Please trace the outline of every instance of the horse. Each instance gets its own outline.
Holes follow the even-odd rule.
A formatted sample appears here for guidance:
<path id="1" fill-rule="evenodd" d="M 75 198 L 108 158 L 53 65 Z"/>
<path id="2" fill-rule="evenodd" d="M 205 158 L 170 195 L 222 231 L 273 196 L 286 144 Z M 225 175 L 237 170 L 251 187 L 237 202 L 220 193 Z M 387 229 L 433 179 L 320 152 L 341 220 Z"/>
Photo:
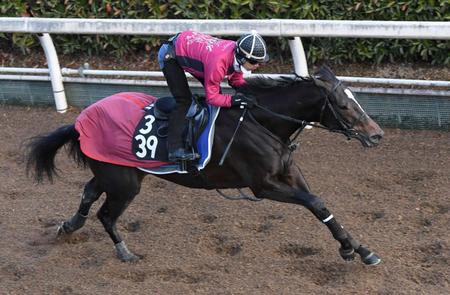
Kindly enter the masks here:
<path id="1" fill-rule="evenodd" d="M 304 206 L 321 222 L 328 228 L 334 238 L 340 245 L 339 254 L 346 261 L 354 260 L 356 252 L 365 265 L 375 265 L 381 262 L 381 258 L 352 237 L 325 205 L 322 199 L 312 193 L 299 167 L 293 160 L 292 154 L 296 138 L 307 124 L 312 125 L 358 140 L 364 147 L 374 147 L 378 145 L 384 133 L 377 123 L 371 119 L 354 97 L 353 93 L 342 83 L 328 67 L 324 66 L 313 75 L 308 77 L 298 77 L 286 76 L 278 79 L 262 76 L 247 79 L 247 84 L 235 90 L 247 95 L 255 96 L 257 103 L 251 108 L 222 108 L 215 124 L 214 142 L 211 161 L 203 170 L 186 173 L 159 174 L 155 176 L 186 187 L 193 188 L 214 189 L 249 188 L 256 198 L 288 203 Z M 42 182 L 45 176 L 52 180 L 56 173 L 55 156 L 60 148 L 66 145 L 69 149 L 68 155 L 76 162 L 89 167 L 94 175 L 85 185 L 80 204 L 75 214 L 60 225 L 57 231 L 60 236 L 71 234 L 83 226 L 93 203 L 105 192 L 106 198 L 96 214 L 114 244 L 116 254 L 119 259 L 126 262 L 138 261 L 140 257 L 129 250 L 125 242 L 119 234 L 116 225 L 118 219 L 140 190 L 142 180 L 149 174 L 135 168 L 99 161 L 88 157 L 80 150 L 79 134 L 73 124 L 62 126 L 50 133 L 31 138 L 27 145 L 26 164 L 37 182 Z"/>

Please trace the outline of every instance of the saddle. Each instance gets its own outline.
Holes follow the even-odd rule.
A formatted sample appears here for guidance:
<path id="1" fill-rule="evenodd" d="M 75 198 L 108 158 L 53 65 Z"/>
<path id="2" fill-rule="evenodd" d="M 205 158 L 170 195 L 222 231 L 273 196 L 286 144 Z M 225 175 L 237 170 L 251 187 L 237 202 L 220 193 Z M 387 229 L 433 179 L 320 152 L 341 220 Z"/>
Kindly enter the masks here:
<path id="1" fill-rule="evenodd" d="M 176 104 L 174 97 L 161 97 L 154 103 L 144 108 L 145 114 L 136 127 L 133 138 L 132 147 L 133 154 L 139 159 L 146 160 L 151 160 L 168 161 L 167 144 L 168 123 L 169 117 Z M 183 136 L 186 148 L 191 149 L 198 153 L 196 142 L 208 124 L 210 116 L 206 102 L 201 97 L 194 95 L 191 105 L 186 115 L 187 123 L 184 127 Z"/>
<path id="2" fill-rule="evenodd" d="M 186 143 L 187 148 L 194 148 L 195 149 L 197 140 L 206 127 L 209 121 L 210 114 L 206 103 L 203 97 L 197 95 L 193 95 L 193 99 L 190 107 L 187 112 L 186 117 L 188 124 L 186 128 L 185 145 Z"/>

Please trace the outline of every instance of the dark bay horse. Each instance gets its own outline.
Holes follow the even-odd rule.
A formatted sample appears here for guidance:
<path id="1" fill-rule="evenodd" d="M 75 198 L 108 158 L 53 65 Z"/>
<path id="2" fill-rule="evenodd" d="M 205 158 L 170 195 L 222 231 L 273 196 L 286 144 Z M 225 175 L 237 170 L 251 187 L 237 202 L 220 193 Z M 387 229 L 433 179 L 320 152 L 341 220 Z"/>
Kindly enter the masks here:
<path id="1" fill-rule="evenodd" d="M 311 192 L 298 167 L 292 160 L 292 138 L 303 129 L 305 122 L 319 122 L 315 124 L 334 132 L 342 133 L 349 138 L 357 138 L 364 147 L 372 147 L 378 144 L 383 135 L 383 131 L 364 111 L 354 98 L 350 90 L 343 85 L 327 67 L 323 67 L 311 78 L 286 78 L 277 80 L 262 77 L 249 80 L 247 85 L 237 91 L 257 97 L 258 105 L 248 111 L 222 166 L 218 164 L 235 130 L 238 121 L 242 113 L 241 109 L 223 109 L 216 121 L 216 125 L 212 159 L 203 170 L 185 174 L 168 174 L 156 176 L 187 187 L 211 189 L 248 188 L 259 198 L 301 205 L 309 209 L 316 218 L 327 226 L 333 236 L 340 244 L 339 254 L 346 260 L 353 260 L 356 252 L 365 264 L 374 265 L 382 261 L 379 257 L 352 237 L 329 211 L 322 200 Z M 78 139 L 79 135 L 73 125 L 66 125 L 59 128 L 51 133 L 33 138 L 28 145 L 27 164 L 34 172 L 37 180 L 42 181 L 44 176 L 48 176 L 51 180 L 56 170 L 54 160 L 58 149 L 67 144 L 71 155 L 79 163 L 86 163 L 92 171 L 93 177 L 85 186 L 80 205 L 76 213 L 58 228 L 58 234 L 63 235 L 72 233 L 83 226 L 93 203 L 99 198 L 102 193 L 106 193 L 106 199 L 96 215 L 113 241 L 118 258 L 124 261 L 134 261 L 140 258 L 129 250 L 117 231 L 116 224 L 119 217 L 140 191 L 142 179 L 148 174 L 136 168 L 121 166 L 91 159 L 82 153 Z"/>

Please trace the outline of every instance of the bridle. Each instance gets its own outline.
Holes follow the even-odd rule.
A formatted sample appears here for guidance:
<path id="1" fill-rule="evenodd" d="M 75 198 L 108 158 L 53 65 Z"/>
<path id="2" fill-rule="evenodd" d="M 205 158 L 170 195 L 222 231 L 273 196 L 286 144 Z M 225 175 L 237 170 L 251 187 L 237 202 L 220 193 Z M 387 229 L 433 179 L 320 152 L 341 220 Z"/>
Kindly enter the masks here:
<path id="1" fill-rule="evenodd" d="M 298 143 L 295 142 L 299 135 L 304 129 L 308 125 L 327 130 L 331 132 L 340 133 L 345 135 L 349 140 L 353 137 L 358 139 L 367 137 L 359 132 L 353 127 L 367 116 L 367 115 L 364 111 L 359 117 L 352 122 L 347 122 L 335 108 L 331 102 L 329 95 L 325 92 L 324 87 L 316 84 L 320 89 L 324 97 L 324 102 L 321 108 L 320 118 L 318 123 L 301 120 L 275 112 L 257 103 L 253 106 L 273 116 L 299 125 L 294 136 L 290 138 L 285 142 L 264 126 L 257 120 L 249 109 L 244 108 L 234 132 L 220 160 L 219 165 L 222 165 L 227 155 L 237 133 L 246 115 L 263 130 L 269 135 L 289 149 L 291 153 L 298 147 Z M 327 108 L 330 110 L 342 129 L 329 128 L 322 123 L 325 112 Z M 332 93 L 335 93 L 336 89 L 341 85 L 341 81 L 340 81 L 332 88 Z"/>
<path id="2" fill-rule="evenodd" d="M 347 122 L 339 112 L 337 112 L 335 108 L 331 102 L 330 98 L 328 94 L 324 92 L 323 88 L 321 88 L 321 91 L 324 96 L 324 102 L 321 111 L 319 123 L 324 126 L 322 122 L 326 107 L 328 106 L 328 108 L 331 112 L 334 117 L 338 122 L 342 129 L 333 129 L 326 127 L 325 128 L 332 132 L 341 133 L 345 135 L 349 139 L 353 137 L 363 136 L 353 127 L 367 117 L 368 115 L 363 111 L 359 117 L 355 119 L 351 122 Z M 338 87 L 341 86 L 342 82 L 338 81 L 330 93 L 335 93 Z"/>
<path id="3" fill-rule="evenodd" d="M 318 123 L 301 120 L 275 112 L 259 104 L 255 104 L 255 107 L 260 109 L 269 114 L 275 117 L 298 124 L 300 126 L 291 142 L 295 140 L 303 129 L 308 125 L 327 130 L 331 132 L 340 133 L 345 135 L 349 139 L 353 137 L 358 137 L 363 136 L 353 127 L 357 124 L 364 119 L 368 115 L 363 111 L 360 116 L 351 122 L 347 122 L 340 113 L 336 110 L 334 105 L 331 102 L 329 95 L 325 91 L 322 86 L 317 85 L 319 86 L 324 97 L 324 101 L 321 109 L 320 118 Z M 334 117 L 337 121 L 342 129 L 329 128 L 322 123 L 327 107 L 331 112 Z M 335 93 L 337 88 L 341 85 L 341 81 L 339 81 L 334 86 L 331 93 Z M 255 122 L 257 122 L 255 118 L 252 116 Z"/>
<path id="4" fill-rule="evenodd" d="M 263 130 L 270 136 L 279 142 L 288 149 L 289 159 L 291 158 L 292 154 L 297 148 L 299 144 L 295 141 L 303 130 L 308 125 L 338 133 L 344 134 L 348 139 L 355 138 L 365 137 L 365 135 L 358 133 L 353 127 L 367 116 L 367 115 L 364 111 L 358 118 L 349 123 L 342 116 L 335 108 L 331 102 L 329 95 L 324 90 L 322 86 L 315 84 L 321 88 L 321 93 L 324 94 L 324 101 L 321 109 L 320 118 L 318 123 L 310 122 L 305 120 L 301 120 L 275 112 L 257 103 L 253 106 L 273 116 L 299 125 L 293 137 L 289 138 L 287 142 L 285 142 L 259 122 L 248 108 L 244 108 L 234 132 L 218 164 L 221 166 L 228 154 L 230 148 L 233 142 L 237 132 L 241 125 L 246 115 Z M 329 128 L 322 123 L 323 118 L 327 107 L 331 112 L 342 128 L 342 130 Z M 258 201 L 263 200 L 256 197 L 248 196 L 239 189 L 239 197 L 231 197 L 223 193 L 219 189 L 215 189 L 219 194 L 224 197 L 231 200 L 240 200 L 245 199 L 253 201 Z M 335 93 L 336 89 L 341 85 L 341 80 L 332 88 L 332 93 Z M 297 166 L 301 173 L 300 167 Z"/>

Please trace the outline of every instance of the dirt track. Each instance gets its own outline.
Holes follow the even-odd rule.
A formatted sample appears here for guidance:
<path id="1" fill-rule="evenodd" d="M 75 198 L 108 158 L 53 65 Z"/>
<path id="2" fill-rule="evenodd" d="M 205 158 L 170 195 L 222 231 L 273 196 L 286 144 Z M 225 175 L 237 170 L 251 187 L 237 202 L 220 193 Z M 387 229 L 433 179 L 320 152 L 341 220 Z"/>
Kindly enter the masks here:
<path id="1" fill-rule="evenodd" d="M 257 203 L 224 200 L 213 191 L 191 190 L 151 177 L 146 178 L 141 193 L 119 221 L 119 229 L 131 250 L 145 257 L 136 264 L 121 263 L 114 255 L 112 243 L 95 216 L 101 200 L 94 205 L 85 227 L 67 239 L 55 240 L 55 225 L 68 218 L 77 210 L 81 191 L 90 174 L 89 170 L 81 170 L 62 153 L 57 158 L 62 177 L 53 184 L 36 185 L 25 176 L 19 145 L 24 138 L 53 130 L 60 125 L 73 122 L 77 112 L 60 115 L 52 109 L 33 109 L 3 106 L 0 110 L 1 124 L 0 183 L 0 234 L 0 294 L 448 294 L 450 287 L 450 176 L 450 134 L 446 132 L 385 130 L 385 139 L 377 149 L 364 150 L 357 141 L 348 141 L 342 136 L 315 129 L 303 133 L 301 151 L 295 155 L 314 192 L 323 198 L 331 211 L 353 235 L 384 259 L 378 267 L 366 267 L 358 260 L 351 263 L 344 262 L 337 253 L 338 246 L 324 226 L 302 207 L 265 201 Z"/>

